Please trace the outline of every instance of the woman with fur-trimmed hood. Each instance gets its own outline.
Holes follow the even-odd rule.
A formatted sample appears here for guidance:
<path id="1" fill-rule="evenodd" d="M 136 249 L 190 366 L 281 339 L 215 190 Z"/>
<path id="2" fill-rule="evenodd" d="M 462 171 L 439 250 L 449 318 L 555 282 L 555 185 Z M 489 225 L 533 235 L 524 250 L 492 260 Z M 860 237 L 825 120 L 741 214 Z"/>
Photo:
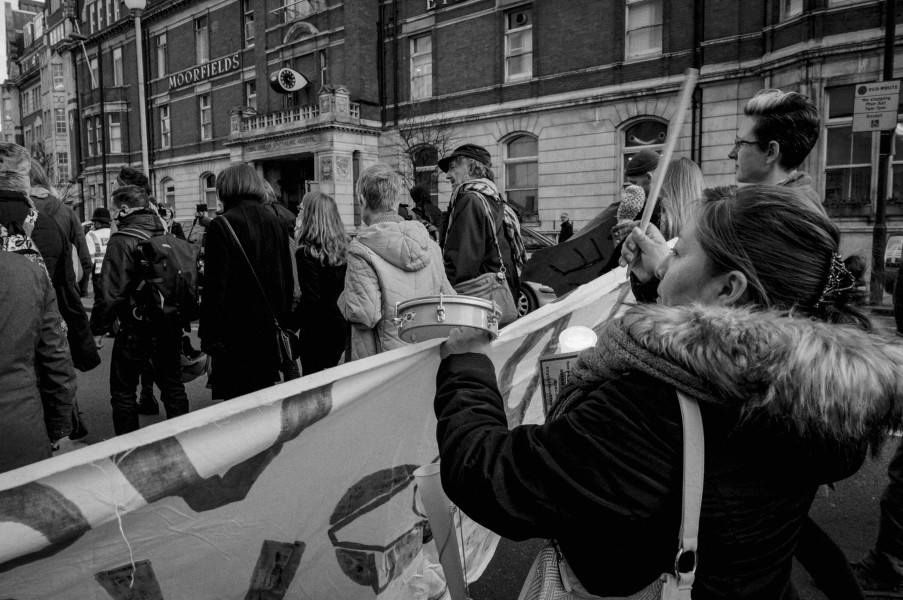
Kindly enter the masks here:
<path id="1" fill-rule="evenodd" d="M 698 401 L 704 428 L 705 463 L 694 599 L 796 599 L 789 576 L 797 537 L 819 484 L 846 479 L 860 468 L 869 449 L 876 453 L 888 430 L 901 422 L 898 398 L 903 397 L 903 349 L 867 334 L 868 320 L 844 304 L 854 282 L 837 254 L 839 231 L 817 206 L 788 189 L 769 186 L 750 187 L 708 191 L 694 224 L 685 229 L 671 255 L 657 229 L 631 233 L 624 256 L 642 281 L 660 275 L 659 304 L 636 306 L 602 328 L 597 347 L 584 351 L 571 375 L 577 383 L 565 390 L 547 423 L 509 428 L 484 337 L 455 331 L 443 347 L 435 403 L 443 485 L 451 500 L 473 519 L 510 539 L 555 538 L 580 585 L 591 594 L 621 597 L 635 593 L 674 567 L 681 510 L 682 424 L 677 390 Z"/>

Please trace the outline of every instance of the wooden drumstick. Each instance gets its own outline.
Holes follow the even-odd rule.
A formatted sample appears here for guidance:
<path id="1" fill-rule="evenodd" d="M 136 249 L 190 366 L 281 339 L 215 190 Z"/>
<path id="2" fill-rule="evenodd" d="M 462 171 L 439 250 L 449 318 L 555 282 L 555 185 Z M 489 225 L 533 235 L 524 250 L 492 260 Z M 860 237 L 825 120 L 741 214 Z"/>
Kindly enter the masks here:
<path id="1" fill-rule="evenodd" d="M 676 143 L 685 120 L 686 114 L 699 74 L 698 69 L 690 68 L 685 71 L 685 79 L 681 88 L 677 110 L 668 128 L 665 145 L 652 179 L 652 186 L 643 213 L 639 227 L 641 231 L 645 232 L 659 197 L 662 185 L 662 181 L 672 157 Z"/>

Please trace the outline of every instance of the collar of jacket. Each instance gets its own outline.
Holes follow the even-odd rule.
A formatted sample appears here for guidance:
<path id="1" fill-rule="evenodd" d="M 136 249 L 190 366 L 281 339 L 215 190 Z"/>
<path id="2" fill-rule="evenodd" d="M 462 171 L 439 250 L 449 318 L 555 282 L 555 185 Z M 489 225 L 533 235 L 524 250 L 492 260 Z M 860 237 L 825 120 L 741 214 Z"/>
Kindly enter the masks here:
<path id="1" fill-rule="evenodd" d="M 151 233 L 162 233 L 164 229 L 162 222 L 158 216 L 148 209 L 144 209 L 121 217 L 117 220 L 119 230 L 126 228 L 135 228 L 147 231 Z"/>
<path id="2" fill-rule="evenodd" d="M 27 194 L 20 192 L 4 190 L 0 190 L 0 201 L 18 201 L 23 203 L 33 208 L 33 204 L 30 200 Z"/>
<path id="3" fill-rule="evenodd" d="M 890 428 L 900 426 L 902 404 L 896 401 L 903 396 L 903 348 L 850 326 L 834 325 L 773 311 L 695 305 L 676 307 L 640 305 L 629 308 L 622 317 L 606 324 L 600 333 L 598 346 L 582 353 L 571 375 L 579 386 L 597 383 L 629 370 L 640 370 L 667 382 L 703 401 L 732 405 L 745 414 L 759 408 L 786 419 L 800 431 L 852 442 L 869 441 L 875 451 Z"/>
<path id="4" fill-rule="evenodd" d="M 249 195 L 242 195 L 244 196 L 239 196 L 233 199 L 228 203 L 223 203 L 224 212 L 243 206 L 249 206 L 254 205 L 263 207 L 264 203 L 258 197 Z"/>
<path id="5" fill-rule="evenodd" d="M 395 212 L 391 211 L 387 211 L 374 215 L 371 221 L 370 226 L 380 223 L 393 222 L 403 222 L 406 220 Z"/>

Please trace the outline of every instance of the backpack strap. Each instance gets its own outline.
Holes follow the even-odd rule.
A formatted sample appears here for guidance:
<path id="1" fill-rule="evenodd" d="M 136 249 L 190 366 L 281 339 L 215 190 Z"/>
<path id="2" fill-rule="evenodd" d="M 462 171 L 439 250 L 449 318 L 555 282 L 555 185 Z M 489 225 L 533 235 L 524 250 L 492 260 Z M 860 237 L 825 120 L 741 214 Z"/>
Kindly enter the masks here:
<path id="1" fill-rule="evenodd" d="M 679 545 L 674 565 L 674 573 L 677 583 L 681 600 L 690 598 L 690 591 L 695 579 L 697 556 L 699 519 L 701 510 L 704 470 L 704 435 L 701 415 L 697 401 L 676 389 L 680 405 L 683 433 L 683 474 L 682 497 L 681 526 L 679 536 Z M 687 571 L 681 571 L 680 560 L 684 553 L 693 553 L 692 567 Z"/>

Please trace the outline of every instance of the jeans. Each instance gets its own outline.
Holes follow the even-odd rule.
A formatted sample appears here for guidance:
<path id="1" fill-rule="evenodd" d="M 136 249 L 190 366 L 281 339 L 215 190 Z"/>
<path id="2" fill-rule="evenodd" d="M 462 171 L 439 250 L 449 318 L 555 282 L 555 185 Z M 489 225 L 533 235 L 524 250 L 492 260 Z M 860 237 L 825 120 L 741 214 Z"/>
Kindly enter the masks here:
<path id="1" fill-rule="evenodd" d="M 138 332 L 127 324 L 123 324 L 116 336 L 113 348 L 110 375 L 110 385 L 114 432 L 118 435 L 137 430 L 139 426 L 136 391 L 141 373 L 146 367 L 149 361 L 153 363 L 154 380 L 161 393 L 161 399 L 166 411 L 167 419 L 187 414 L 189 409 L 187 396 L 181 378 L 181 332 L 179 328 L 163 327 L 153 333 Z"/>

